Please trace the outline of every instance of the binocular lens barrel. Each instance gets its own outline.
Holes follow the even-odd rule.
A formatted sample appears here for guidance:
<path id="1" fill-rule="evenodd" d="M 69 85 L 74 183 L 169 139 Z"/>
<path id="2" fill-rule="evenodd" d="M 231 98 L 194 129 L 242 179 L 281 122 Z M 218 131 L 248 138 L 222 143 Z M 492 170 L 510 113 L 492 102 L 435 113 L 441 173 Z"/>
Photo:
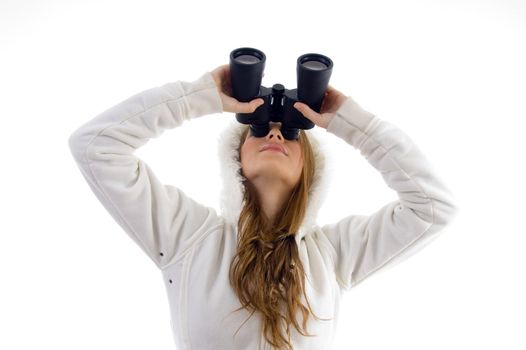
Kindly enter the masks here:
<path id="1" fill-rule="evenodd" d="M 262 78 L 266 60 L 265 54 L 261 51 L 255 48 L 243 47 L 232 51 L 230 55 L 230 65 L 233 93 L 240 102 L 248 102 L 259 95 Z"/>
<path id="2" fill-rule="evenodd" d="M 297 92 L 298 100 L 309 105 L 314 111 L 319 112 L 332 72 L 333 63 L 331 59 L 324 55 L 313 53 L 308 53 L 299 57 L 297 61 Z"/>

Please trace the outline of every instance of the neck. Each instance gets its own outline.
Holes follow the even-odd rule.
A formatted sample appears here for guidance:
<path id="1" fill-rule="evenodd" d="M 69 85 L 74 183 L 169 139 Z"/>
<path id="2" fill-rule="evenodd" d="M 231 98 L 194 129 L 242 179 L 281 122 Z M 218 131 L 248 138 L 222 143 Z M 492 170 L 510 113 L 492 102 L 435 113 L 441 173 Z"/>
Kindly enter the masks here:
<path id="1" fill-rule="evenodd" d="M 274 223 L 280 212 L 289 199 L 291 194 L 291 190 L 290 186 L 279 179 L 269 179 L 261 178 L 253 181 L 252 186 L 256 194 L 261 210 L 269 223 Z"/>

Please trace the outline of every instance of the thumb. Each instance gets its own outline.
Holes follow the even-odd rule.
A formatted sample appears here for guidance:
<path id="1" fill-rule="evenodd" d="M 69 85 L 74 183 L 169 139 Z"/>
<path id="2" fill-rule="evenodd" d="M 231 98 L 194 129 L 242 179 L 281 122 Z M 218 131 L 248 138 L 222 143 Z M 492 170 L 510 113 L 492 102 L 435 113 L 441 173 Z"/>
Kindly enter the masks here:
<path id="1" fill-rule="evenodd" d="M 254 99 L 249 102 L 240 103 L 241 111 L 241 113 L 253 113 L 258 107 L 264 103 L 264 100 L 261 98 L 257 98 L 255 99 Z"/>
<path id="2" fill-rule="evenodd" d="M 317 125 L 319 121 L 320 115 L 313 110 L 307 105 L 301 102 L 295 102 L 294 107 L 302 113 L 306 118 L 310 120 Z"/>

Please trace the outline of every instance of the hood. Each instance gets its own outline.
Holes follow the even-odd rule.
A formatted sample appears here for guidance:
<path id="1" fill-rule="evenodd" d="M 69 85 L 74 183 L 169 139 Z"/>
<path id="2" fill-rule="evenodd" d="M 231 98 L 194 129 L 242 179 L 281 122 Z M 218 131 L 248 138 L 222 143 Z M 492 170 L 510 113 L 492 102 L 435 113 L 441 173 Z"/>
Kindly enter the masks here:
<path id="1" fill-rule="evenodd" d="M 238 153 L 238 149 L 242 132 L 247 125 L 240 123 L 234 118 L 220 134 L 218 140 L 218 152 L 220 167 L 220 173 L 222 180 L 222 189 L 220 193 L 220 205 L 221 215 L 227 223 L 236 227 L 243 204 L 242 202 L 244 193 L 243 176 L 240 174 L 241 166 Z M 331 172 L 330 152 L 328 152 L 327 143 L 321 136 L 316 136 L 313 129 L 306 130 L 306 134 L 311 144 L 313 150 L 315 163 L 315 170 L 313 182 L 310 190 L 307 208 L 305 217 L 295 238 L 298 247 L 301 239 L 317 225 L 317 218 L 318 212 L 324 202 Z"/>

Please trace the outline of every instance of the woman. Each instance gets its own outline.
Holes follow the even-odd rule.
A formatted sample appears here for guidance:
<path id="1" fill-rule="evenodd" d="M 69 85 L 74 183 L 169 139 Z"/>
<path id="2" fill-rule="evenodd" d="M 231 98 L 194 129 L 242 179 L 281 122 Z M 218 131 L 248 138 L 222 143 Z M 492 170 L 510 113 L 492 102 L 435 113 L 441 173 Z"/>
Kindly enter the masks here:
<path id="1" fill-rule="evenodd" d="M 330 349 L 338 315 L 341 292 L 348 291 L 376 272 L 392 266 L 421 249 L 453 219 L 457 212 L 453 196 L 432 169 L 426 158 L 408 136 L 395 126 L 364 110 L 350 97 L 329 86 L 319 114 L 300 102 L 294 105 L 304 116 L 357 149 L 380 173 L 389 187 L 397 191 L 399 199 L 386 204 L 371 215 L 349 215 L 334 223 L 317 226 L 316 215 L 325 195 L 329 177 L 327 159 L 320 142 L 308 131 L 300 130 L 299 140 L 287 140 L 280 134 L 280 123 L 272 123 L 268 134 L 260 139 L 250 134 L 248 126 L 233 120 L 219 136 L 219 154 L 224 185 L 221 195 L 221 213 L 190 198 L 179 188 L 161 183 L 148 165 L 133 152 L 166 130 L 205 115 L 226 112 L 252 113 L 263 101 L 259 98 L 243 104 L 232 97 L 228 65 L 223 65 L 191 82 L 177 81 L 141 92 L 105 111 L 76 130 L 69 138 L 70 149 L 85 179 L 104 207 L 161 271 L 165 284 L 170 307 L 174 339 L 178 349 Z M 191 171 L 186 163 L 181 170 Z"/>

